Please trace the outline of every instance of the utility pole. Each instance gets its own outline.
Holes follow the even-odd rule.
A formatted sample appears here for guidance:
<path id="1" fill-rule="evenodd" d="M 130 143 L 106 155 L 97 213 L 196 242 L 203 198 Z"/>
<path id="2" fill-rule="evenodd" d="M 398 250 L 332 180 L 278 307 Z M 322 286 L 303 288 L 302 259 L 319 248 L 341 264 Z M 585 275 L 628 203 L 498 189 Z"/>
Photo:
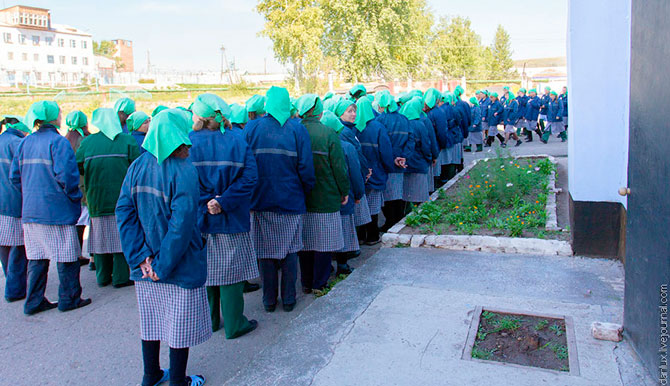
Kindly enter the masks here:
<path id="1" fill-rule="evenodd" d="M 230 68 L 230 64 L 228 63 L 227 58 L 225 51 L 225 48 L 222 44 L 221 48 L 222 56 L 222 77 L 223 75 L 223 64 L 224 60 L 227 66 L 230 84 L 232 85 L 233 84 L 233 80 L 232 75 Z"/>
<path id="2" fill-rule="evenodd" d="M 147 50 L 147 73 L 148 75 L 151 71 L 150 53 L 150 50 Z"/>

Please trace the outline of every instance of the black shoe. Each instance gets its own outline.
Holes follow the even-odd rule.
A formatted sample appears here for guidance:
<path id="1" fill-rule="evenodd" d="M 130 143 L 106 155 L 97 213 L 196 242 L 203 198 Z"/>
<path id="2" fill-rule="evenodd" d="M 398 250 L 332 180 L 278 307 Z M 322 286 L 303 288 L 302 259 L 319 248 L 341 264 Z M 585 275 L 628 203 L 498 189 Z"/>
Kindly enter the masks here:
<path id="1" fill-rule="evenodd" d="M 36 309 L 28 311 L 29 312 L 23 311 L 27 315 L 34 315 L 41 312 L 50 310 L 58 307 L 58 303 L 54 301 L 54 303 L 50 302 L 45 298 L 42 302 Z"/>
<path id="2" fill-rule="evenodd" d="M 506 148 L 507 146 L 507 144 L 505 143 L 501 143 L 501 148 Z"/>
<path id="3" fill-rule="evenodd" d="M 93 260 L 91 260 L 89 264 L 89 271 L 96 271 L 96 266 Z"/>
<path id="4" fill-rule="evenodd" d="M 92 302 L 93 301 L 89 298 L 85 299 L 79 299 L 78 303 L 73 307 L 65 309 L 61 309 L 59 306 L 59 311 L 64 312 L 66 312 L 85 307 L 86 306 L 91 304 Z"/>
<path id="5" fill-rule="evenodd" d="M 351 259 L 359 257 L 361 254 L 361 250 L 359 249 L 360 250 L 349 252 L 348 260 L 349 259 Z"/>
<path id="6" fill-rule="evenodd" d="M 481 145 L 476 145 L 476 152 L 482 152 L 483 150 L 483 146 Z"/>
<path id="7" fill-rule="evenodd" d="M 464 147 L 464 152 L 469 152 L 473 151 L 471 149 L 471 147 Z"/>
<path id="8" fill-rule="evenodd" d="M 121 284 L 114 284 L 113 287 L 118 289 L 130 286 L 134 286 L 134 281 L 130 280 L 126 282 Z"/>
<path id="9" fill-rule="evenodd" d="M 5 298 L 8 303 L 16 302 L 17 301 L 23 300 L 27 297 L 25 295 L 21 297 L 11 298 Z"/>
<path id="10" fill-rule="evenodd" d="M 516 145 L 515 143 L 515 147 L 517 147 L 521 145 L 522 143 L 522 141 L 521 140 L 517 140 Z"/>
<path id="11" fill-rule="evenodd" d="M 352 273 L 353 272 L 353 268 L 352 268 L 347 264 L 341 264 L 343 265 L 338 264 L 338 267 L 336 272 L 336 276 L 343 275 L 348 275 Z"/>
<path id="12" fill-rule="evenodd" d="M 286 312 L 292 312 L 295 307 L 296 303 L 291 303 L 293 304 L 283 304 L 283 310 Z"/>
<path id="13" fill-rule="evenodd" d="M 524 141 L 528 143 L 529 142 L 533 142 L 533 139 L 532 138 L 528 138 Z"/>
<path id="14" fill-rule="evenodd" d="M 546 144 L 549 142 L 545 140 L 541 140 L 542 143 Z"/>
<path id="15" fill-rule="evenodd" d="M 255 283 L 251 283 L 247 281 L 245 281 L 243 292 L 244 293 L 248 293 L 256 291 L 260 289 L 261 287 L 260 285 Z"/>
<path id="16" fill-rule="evenodd" d="M 274 312 L 276 308 L 276 304 L 272 304 L 274 305 L 264 305 L 264 308 L 266 312 Z"/>
<path id="17" fill-rule="evenodd" d="M 82 257 L 81 256 L 78 260 L 80 266 L 84 266 L 89 264 L 90 260 L 90 259 Z"/>
<path id="18" fill-rule="evenodd" d="M 302 292 L 305 294 L 311 294 L 313 292 L 312 288 L 304 287 L 302 287 Z"/>
<path id="19" fill-rule="evenodd" d="M 568 140 L 566 139 L 562 139 L 561 142 L 565 142 Z"/>
<path id="20" fill-rule="evenodd" d="M 105 287 L 111 284 L 111 280 L 103 283 L 99 283 L 97 284 L 99 288 L 100 287 Z"/>
<path id="21" fill-rule="evenodd" d="M 485 144 L 484 147 L 491 147 L 491 145 L 489 144 Z"/>
<path id="22" fill-rule="evenodd" d="M 258 323 L 256 320 L 252 319 L 253 320 L 249 320 L 249 324 L 248 327 L 235 334 L 229 338 L 226 339 L 235 339 L 245 335 L 253 331 L 258 327 Z"/>

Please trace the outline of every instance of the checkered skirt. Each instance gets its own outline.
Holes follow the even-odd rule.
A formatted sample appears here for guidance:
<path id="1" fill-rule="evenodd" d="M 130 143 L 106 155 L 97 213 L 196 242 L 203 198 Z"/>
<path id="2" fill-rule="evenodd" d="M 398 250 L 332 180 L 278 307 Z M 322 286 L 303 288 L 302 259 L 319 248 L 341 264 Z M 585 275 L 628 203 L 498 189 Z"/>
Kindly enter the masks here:
<path id="1" fill-rule="evenodd" d="M 193 347 L 206 341 L 213 335 L 205 286 L 193 289 L 185 289 L 173 284 L 143 281 L 136 281 L 135 286 L 140 317 L 141 340 L 145 340 L 166 342 L 170 348 L 180 348 Z"/>
<path id="2" fill-rule="evenodd" d="M 468 143 L 471 145 L 478 145 L 483 144 L 483 132 L 470 132 L 468 136 Z"/>
<path id="3" fill-rule="evenodd" d="M 445 153 L 442 164 L 444 165 L 453 164 L 460 164 L 462 156 L 462 143 L 458 143 L 444 150 Z"/>
<path id="4" fill-rule="evenodd" d="M 429 192 L 428 179 L 426 173 L 405 173 L 404 177 L 403 200 L 409 202 L 426 202 L 429 198 Z"/>
<path id="5" fill-rule="evenodd" d="M 442 166 L 443 165 L 447 165 L 451 163 L 449 158 L 450 154 L 449 148 L 445 148 L 440 151 L 438 158 L 438 165 Z M 441 173 L 441 168 L 442 167 L 438 168 Z"/>
<path id="6" fill-rule="evenodd" d="M 516 127 L 514 125 L 506 124 L 505 127 L 504 132 L 507 133 L 515 133 L 516 131 Z"/>
<path id="7" fill-rule="evenodd" d="M 106 254 L 121 253 L 123 252 L 120 240 L 120 236 L 115 217 L 113 214 L 109 216 L 91 217 L 91 222 L 88 240 L 88 250 L 90 254 Z"/>
<path id="8" fill-rule="evenodd" d="M 384 190 L 383 196 L 385 201 L 389 201 L 402 199 L 403 175 L 405 173 L 389 173 L 385 191 Z"/>
<path id="9" fill-rule="evenodd" d="M 429 192 L 433 192 L 435 190 L 434 177 L 433 170 L 440 167 L 437 165 L 434 166 L 431 164 L 428 169 L 428 173 L 426 175 L 428 182 L 428 184 Z"/>
<path id="10" fill-rule="evenodd" d="M 251 236 L 254 248 L 259 259 L 284 259 L 288 254 L 297 252 L 303 250 L 302 233 L 302 215 L 290 214 L 284 214 L 266 211 L 258 212 L 251 211 Z"/>
<path id="11" fill-rule="evenodd" d="M 380 213 L 383 205 L 384 200 L 383 191 L 377 190 L 372 189 L 372 190 L 366 192 L 367 201 L 371 216 L 372 215 L 376 215 Z"/>
<path id="12" fill-rule="evenodd" d="M 341 215 L 341 219 L 344 247 L 338 252 L 349 252 L 356 251 L 360 250 L 356 229 L 354 214 L 350 215 Z"/>
<path id="13" fill-rule="evenodd" d="M 361 199 L 360 202 L 355 204 L 355 214 L 354 212 L 355 220 L 355 226 L 359 226 L 370 223 L 372 221 L 368 204 L 367 200 L 367 196 L 364 195 Z"/>
<path id="14" fill-rule="evenodd" d="M 22 228 L 21 218 L 12 217 L 10 216 L 0 215 L 0 246 L 19 246 L 24 245 L 23 226 Z"/>
<path id="15" fill-rule="evenodd" d="M 24 223 L 23 226 L 25 246 L 27 259 L 32 260 L 40 260 L 49 259 L 61 263 L 74 262 L 78 260 L 81 255 L 81 248 L 78 238 L 75 225 L 52 225 L 32 223 Z"/>
<path id="16" fill-rule="evenodd" d="M 549 122 L 546 130 L 551 130 L 551 135 L 556 135 L 566 130 L 563 122 L 561 121 L 557 121 L 559 122 Z"/>
<path id="17" fill-rule="evenodd" d="M 259 276 L 258 263 L 249 232 L 244 233 L 226 234 L 206 234 L 202 235 L 207 239 L 207 280 L 204 286 L 216 286 L 229 285 L 256 278 Z"/>
<path id="18" fill-rule="evenodd" d="M 330 213 L 320 213 L 308 212 L 302 216 L 302 230 L 303 250 L 308 251 L 328 252 L 340 250 L 343 246 L 343 231 L 339 211 Z"/>

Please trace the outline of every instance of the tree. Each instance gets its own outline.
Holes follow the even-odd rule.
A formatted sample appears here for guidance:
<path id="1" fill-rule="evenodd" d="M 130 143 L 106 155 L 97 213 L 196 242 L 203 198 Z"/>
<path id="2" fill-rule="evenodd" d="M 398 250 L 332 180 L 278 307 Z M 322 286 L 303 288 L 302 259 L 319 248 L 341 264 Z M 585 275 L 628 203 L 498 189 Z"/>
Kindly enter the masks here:
<path id="1" fill-rule="evenodd" d="M 122 69 L 126 65 L 122 61 L 121 57 L 115 56 L 117 49 L 116 44 L 111 41 L 103 40 L 99 42 L 93 41 L 93 51 L 94 55 L 102 56 L 110 59 L 114 60 L 116 69 Z"/>
<path id="2" fill-rule="evenodd" d="M 471 27 L 471 21 L 467 18 L 458 16 L 453 18 L 441 18 L 431 42 L 431 50 L 430 63 L 440 70 L 446 75 L 451 78 L 455 78 L 463 76 L 470 78 L 485 76 L 484 48 L 481 44 L 481 39 Z"/>
<path id="3" fill-rule="evenodd" d="M 266 20 L 264 28 L 259 35 L 269 37 L 273 42 L 273 47 L 277 60 L 283 64 L 292 64 L 293 72 L 297 92 L 306 74 L 315 76 L 319 69 L 319 65 L 323 57 L 320 45 L 324 30 L 323 13 L 317 1 L 309 0 L 263 0 L 258 3 L 256 9 Z"/>
<path id="4" fill-rule="evenodd" d="M 498 25 L 496 32 L 494 41 L 491 47 L 491 60 L 489 63 L 489 77 L 492 79 L 504 79 L 513 75 L 512 69 L 513 65 L 511 44 L 509 35 L 502 25 Z"/>
<path id="5" fill-rule="evenodd" d="M 379 76 L 412 75 L 421 70 L 429 35 L 433 20 L 427 11 L 425 0 L 322 0 L 321 5 L 324 13 L 325 35 L 321 42 L 324 54 L 337 60 L 339 70 L 354 81 L 370 76 Z"/>

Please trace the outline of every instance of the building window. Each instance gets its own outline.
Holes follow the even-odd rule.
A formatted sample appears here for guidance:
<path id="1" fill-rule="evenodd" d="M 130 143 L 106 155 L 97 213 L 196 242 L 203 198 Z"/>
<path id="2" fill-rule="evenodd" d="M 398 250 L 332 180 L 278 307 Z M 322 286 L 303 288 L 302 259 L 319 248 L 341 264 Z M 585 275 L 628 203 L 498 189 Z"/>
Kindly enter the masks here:
<path id="1" fill-rule="evenodd" d="M 35 72 L 35 77 L 38 82 L 42 80 L 42 73 L 40 72 Z"/>
<path id="2" fill-rule="evenodd" d="M 13 60 L 14 58 L 13 52 L 8 52 L 8 60 Z"/>
<path id="3" fill-rule="evenodd" d="M 66 60 L 65 56 L 59 56 L 59 63 L 62 65 L 64 65 Z"/>
<path id="4" fill-rule="evenodd" d="M 85 49 L 87 49 L 87 42 L 84 40 L 82 40 L 81 45 L 82 43 L 82 48 Z"/>
<path id="5" fill-rule="evenodd" d="M 54 56 L 52 55 L 47 55 L 47 60 L 48 64 L 54 64 Z"/>
<path id="6" fill-rule="evenodd" d="M 72 39 L 70 41 L 70 47 L 72 48 L 76 48 L 76 41 Z"/>
<path id="7" fill-rule="evenodd" d="M 26 37 L 24 34 L 19 34 L 19 43 L 22 44 L 27 44 L 25 43 Z"/>
<path id="8" fill-rule="evenodd" d="M 39 46 L 40 41 L 40 37 L 38 36 L 33 35 L 32 37 L 33 45 L 37 46 L 38 44 Z"/>
<path id="9" fill-rule="evenodd" d="M 87 57 L 83 57 L 82 60 L 82 62 L 84 66 L 88 66 L 89 62 Z"/>
<path id="10" fill-rule="evenodd" d="M 72 58 L 71 56 L 71 61 L 72 65 L 76 65 L 77 63 L 77 57 L 73 56 Z"/>
<path id="11" fill-rule="evenodd" d="M 28 57 L 27 53 L 22 53 L 22 59 L 23 61 L 27 61 L 28 59 Z"/>
<path id="12" fill-rule="evenodd" d="M 62 39 L 58 39 L 58 47 L 64 47 L 64 39 L 60 38 Z"/>
<path id="13" fill-rule="evenodd" d="M 53 38 L 51 37 L 45 37 L 45 43 L 47 46 L 51 46 L 53 42 Z"/>
<path id="14" fill-rule="evenodd" d="M 37 62 L 39 61 L 39 54 L 35 53 L 34 56 L 34 61 Z"/>
<path id="15" fill-rule="evenodd" d="M 5 43 L 12 43 L 12 34 L 7 32 L 6 32 L 4 33 L 3 34 L 3 39 Z"/>

